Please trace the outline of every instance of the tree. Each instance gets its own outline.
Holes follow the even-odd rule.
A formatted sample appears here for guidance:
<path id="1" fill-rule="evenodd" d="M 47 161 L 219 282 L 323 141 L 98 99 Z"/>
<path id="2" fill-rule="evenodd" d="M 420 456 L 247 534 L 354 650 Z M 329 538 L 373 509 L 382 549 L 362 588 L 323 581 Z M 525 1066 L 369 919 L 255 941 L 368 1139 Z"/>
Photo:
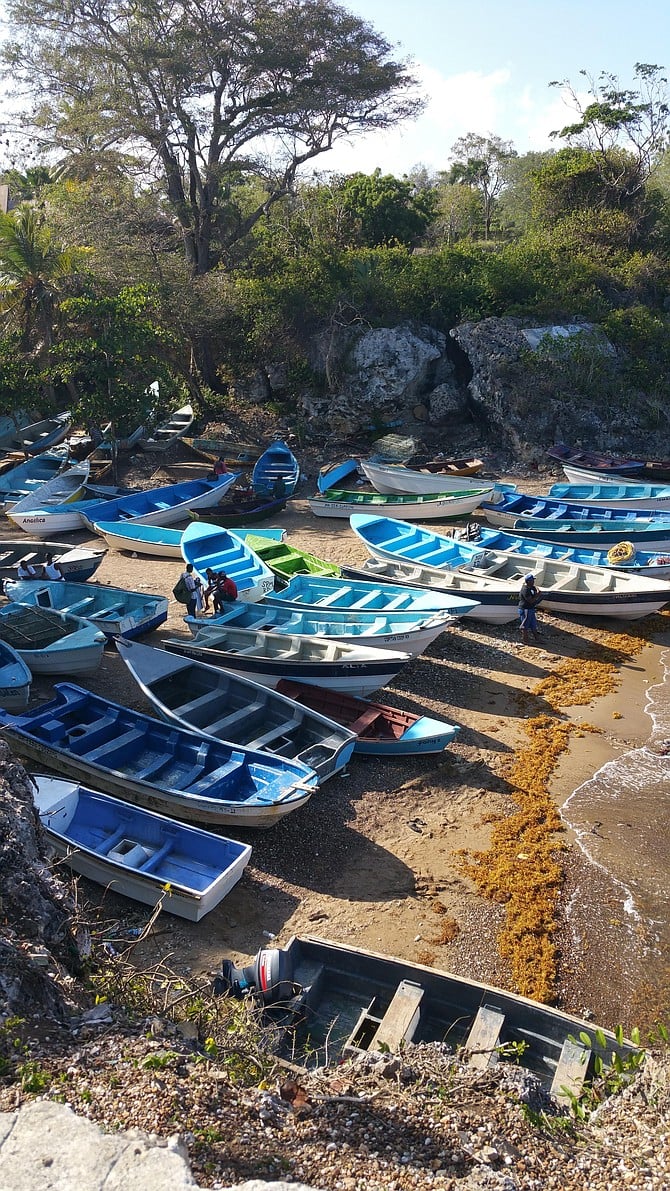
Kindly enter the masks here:
<path id="1" fill-rule="evenodd" d="M 491 225 L 495 204 L 506 183 L 505 167 L 509 158 L 517 155 L 512 144 L 490 134 L 486 137 L 474 133 L 470 133 L 456 141 L 451 151 L 455 159 L 448 176 L 448 181 L 469 186 L 479 191 L 482 202 L 485 240 L 490 238 Z"/>
<path id="2" fill-rule="evenodd" d="M 6 65 L 32 101 L 24 117 L 45 148 L 71 153 L 82 146 L 135 153 L 148 174 L 160 172 L 173 218 L 178 222 L 192 274 L 201 275 L 216 267 L 231 244 L 244 237 L 269 208 L 290 191 L 301 166 L 329 149 L 338 139 L 371 129 L 384 129 L 418 112 L 422 103 L 413 93 L 414 81 L 403 63 L 392 60 L 390 45 L 365 22 L 329 0 L 138 0 L 131 5 L 121 0 L 10 0 L 9 13 L 15 40 L 4 48 Z M 230 184 L 249 171 L 265 179 L 265 192 L 252 211 L 242 212 L 234 203 Z"/>
<path id="3" fill-rule="evenodd" d="M 357 173 L 345 178 L 339 187 L 344 203 L 344 208 L 360 227 L 359 242 L 362 247 L 371 247 L 398 244 L 412 247 L 419 241 L 435 215 L 435 197 L 432 189 L 416 190 L 411 181 L 398 179 L 392 175 L 382 175 L 380 169 L 376 169 L 372 175 Z"/>

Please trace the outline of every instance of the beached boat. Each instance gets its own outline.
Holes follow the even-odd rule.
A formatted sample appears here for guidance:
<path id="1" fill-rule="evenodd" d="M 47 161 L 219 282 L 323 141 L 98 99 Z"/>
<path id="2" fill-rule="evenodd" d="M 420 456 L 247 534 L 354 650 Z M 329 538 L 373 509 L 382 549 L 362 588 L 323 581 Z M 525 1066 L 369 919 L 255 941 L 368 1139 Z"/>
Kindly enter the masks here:
<path id="1" fill-rule="evenodd" d="M 98 521 L 97 526 L 97 533 L 104 538 L 107 545 L 110 549 L 144 556 L 159 557 L 181 560 L 181 541 L 183 530 L 162 526 L 137 524 L 133 521 L 117 522 Z"/>
<path id="2" fill-rule="evenodd" d="M 0 452 L 11 452 L 17 449 L 11 446 L 19 433 L 33 422 L 38 413 L 23 409 L 16 409 L 10 414 L 0 416 Z"/>
<path id="3" fill-rule="evenodd" d="M 5 502 L 5 514 L 19 530 L 25 531 L 25 526 L 29 524 L 28 519 L 33 516 L 36 509 L 47 510 L 78 500 L 83 496 L 89 474 L 90 466 L 86 460 L 65 469 L 32 490 L 15 503 Z"/>
<path id="4" fill-rule="evenodd" d="M 36 488 L 60 473 L 67 464 L 64 455 L 48 452 L 37 457 L 28 459 L 14 466 L 0 476 L 0 507 L 4 510 L 9 505 L 14 504 Z"/>
<path id="5" fill-rule="evenodd" d="M 358 612 L 350 610 L 302 609 L 267 604 L 263 601 L 253 604 L 235 601 L 225 605 L 225 611 L 206 621 L 208 626 L 237 627 L 295 636 L 322 637 L 353 644 L 360 643 L 382 649 L 398 650 L 416 656 L 424 651 L 454 620 L 449 613 L 418 614 L 401 612 Z M 204 623 L 196 617 L 186 616 L 184 620 L 195 637 Z"/>
<path id="6" fill-rule="evenodd" d="M 445 493 L 471 491 L 475 489 L 482 494 L 492 492 L 493 483 L 470 484 L 460 475 L 455 475 L 449 471 L 441 472 L 431 464 L 424 470 L 363 460 L 360 466 L 366 477 L 380 494 L 431 494 L 437 492 Z"/>
<path id="7" fill-rule="evenodd" d="M 274 542 L 251 534 L 246 539 L 247 546 L 277 575 L 286 581 L 298 574 L 312 574 L 318 576 L 336 576 L 340 574 L 340 567 L 305 551 L 292 546 L 285 542 Z"/>
<path id="8" fill-rule="evenodd" d="M 300 478 L 300 467 L 296 458 L 286 443 L 278 439 L 271 443 L 254 465 L 251 479 L 253 489 L 257 496 L 264 496 L 268 499 L 293 495 Z"/>
<path id="9" fill-rule="evenodd" d="M 637 519 L 633 528 L 629 520 L 595 521 L 562 519 L 553 521 L 545 517 L 536 518 L 524 517 L 515 521 L 510 532 L 524 536 L 532 537 L 535 541 L 562 543 L 576 547 L 608 550 L 623 541 L 628 541 L 638 550 L 670 552 L 670 518 L 654 519 Z"/>
<path id="10" fill-rule="evenodd" d="M 149 436 L 140 438 L 139 445 L 145 452 L 163 452 L 169 449 L 178 439 L 187 434 L 194 421 L 194 412 L 191 404 L 185 404 L 160 423 L 150 432 Z"/>
<path id="11" fill-rule="evenodd" d="M 68 411 L 51 418 L 47 418 L 20 428 L 13 434 L 8 435 L 2 445 L 4 449 L 12 451 L 20 451 L 27 456 L 37 455 L 62 443 L 70 431 L 72 424 L 72 416 Z"/>
<path id="12" fill-rule="evenodd" d="M 621 1062 L 635 1050 L 633 1044 L 576 1017 L 521 996 L 431 967 L 312 937 L 295 937 L 282 949 L 262 949 L 243 970 L 225 959 L 214 985 L 215 993 L 250 997 L 259 1006 L 279 1054 L 310 1067 L 330 1065 L 342 1059 L 360 1057 L 361 1053 L 404 1053 L 411 1062 L 410 1043 L 437 1043 L 459 1052 L 465 1062 L 482 1072 L 497 1062 L 520 1065 L 536 1076 L 553 1098 L 566 1104 L 575 1103 L 599 1063 L 609 1065 L 616 1055 Z"/>
<path id="13" fill-rule="evenodd" d="M 625 523 L 633 530 L 640 528 L 648 528 L 650 521 L 660 519 L 663 515 L 654 509 L 629 509 L 619 506 L 598 506 L 565 502 L 546 497 L 540 497 L 516 491 L 498 489 L 491 500 L 482 502 L 481 509 L 489 523 L 505 528 L 516 528 L 516 522 L 531 518 L 535 520 L 545 519 L 550 523 L 567 520 L 597 523 L 607 526 L 609 522 Z M 626 532 L 625 537 L 631 536 Z"/>
<path id="14" fill-rule="evenodd" d="M 187 517 L 190 508 L 208 508 L 216 504 L 238 477 L 232 473 L 211 480 L 197 479 L 147 490 L 128 496 L 100 502 L 98 510 L 89 507 L 83 514 L 85 524 L 96 533 L 98 521 L 110 522 L 131 519 L 140 524 L 170 525 Z"/>
<path id="15" fill-rule="evenodd" d="M 358 511 L 377 511 L 381 516 L 398 517 L 408 520 L 443 520 L 470 515 L 494 489 L 490 487 L 476 490 L 427 494 L 388 494 L 331 489 L 308 500 L 310 509 L 316 516 L 346 518 Z"/>
<path id="16" fill-rule="evenodd" d="M 74 582 L 86 582 L 96 571 L 105 557 L 105 550 L 96 551 L 83 547 L 72 547 L 62 541 L 20 540 L 0 540 L 0 584 L 7 579 L 17 579 L 16 571 L 20 561 L 33 567 L 39 573 L 49 554 L 59 564 L 64 578 Z"/>
<path id="17" fill-rule="evenodd" d="M 473 456 L 447 457 L 439 456 L 426 459 L 422 456 L 416 454 L 405 465 L 415 471 L 428 471 L 434 474 L 442 474 L 446 476 L 455 476 L 466 477 L 476 475 L 482 471 L 484 466 L 484 461 L 480 458 Z"/>
<path id="18" fill-rule="evenodd" d="M 310 608 L 321 610 L 353 610 L 373 613 L 379 611 L 387 612 L 406 611 L 426 615 L 434 611 L 445 611 L 455 616 L 467 615 L 474 606 L 474 601 L 469 599 L 464 600 L 433 592 L 419 593 L 410 583 L 404 591 L 395 585 L 350 579 L 346 577 L 321 577 L 305 575 L 296 575 L 283 590 L 268 593 L 263 599 L 266 604 L 279 604 L 283 607 L 293 606 L 299 609 Z"/>
<path id="19" fill-rule="evenodd" d="M 194 454 L 213 465 L 219 458 L 223 458 L 228 465 L 239 471 L 244 471 L 251 468 L 261 455 L 265 447 L 257 444 L 238 442 L 223 438 L 189 437 L 185 436 L 182 441 Z"/>
<path id="20" fill-rule="evenodd" d="M 56 674 L 84 674 L 97 669 L 102 659 L 106 639 L 104 634 L 89 622 L 71 614 L 40 607 L 33 607 L 12 602 L 0 608 L 0 639 L 13 647 L 33 673 Z"/>
<path id="21" fill-rule="evenodd" d="M 630 542 L 630 549 L 618 552 L 615 547 L 623 543 L 615 543 L 614 549 L 604 549 L 572 547 L 567 539 L 558 543 L 544 542 L 522 534 L 492 529 L 474 523 L 461 532 L 458 536 L 485 549 L 493 549 L 524 556 L 528 558 L 547 557 L 589 566 L 612 567 L 666 580 L 670 577 L 670 554 L 639 550 Z"/>
<path id="22" fill-rule="evenodd" d="M 329 639 L 287 636 L 255 630 L 213 626 L 206 623 L 191 640 L 163 639 L 165 648 L 180 655 L 227 668 L 265 686 L 274 687 L 281 678 L 289 678 L 302 682 L 313 683 L 363 696 L 390 683 L 409 658 L 407 653 L 337 642 Z"/>
<path id="23" fill-rule="evenodd" d="M 636 619 L 660 610 L 670 602 L 670 584 L 626 572 L 582 565 L 546 557 L 535 558 L 531 569 L 526 556 L 489 549 L 482 550 L 478 545 L 438 535 L 426 529 L 391 519 L 353 515 L 350 526 L 373 556 L 384 561 L 407 563 L 428 569 L 447 581 L 454 572 L 494 579 L 510 586 L 510 591 L 518 593 L 525 574 L 532 569 L 537 587 L 542 591 L 542 606 L 551 611 L 580 615 Z"/>
<path id="24" fill-rule="evenodd" d="M 118 651 L 133 678 L 155 710 L 162 718 L 219 740 L 299 761 L 316 772 L 320 784 L 342 769 L 350 758 L 356 739 L 353 732 L 316 711 L 297 706 L 290 699 L 237 674 L 164 650 L 120 640 L 117 644 Z"/>
<path id="25" fill-rule="evenodd" d="M 218 504 L 202 513 L 192 509 L 188 516 L 196 520 L 205 520 L 209 523 L 236 529 L 240 526 L 262 522 L 270 519 L 284 510 L 287 502 L 284 498 L 267 500 L 256 496 L 236 496 L 234 491 Z"/>
<path id="26" fill-rule="evenodd" d="M 358 478 L 360 474 L 359 460 L 352 458 L 347 459 L 329 464 L 320 469 L 317 478 L 317 492 L 324 493 L 333 488 L 341 488 L 343 480 L 351 481 Z"/>
<path id="27" fill-rule="evenodd" d="M 452 743 L 461 728 L 426 716 L 409 713 L 391 706 L 311 685 L 283 680 L 277 686 L 277 691 L 305 707 L 316 711 L 345 726 L 356 735 L 354 752 L 366 755 L 389 756 L 404 756 L 440 753 Z"/>
<path id="28" fill-rule="evenodd" d="M 250 846 L 138 807 L 74 781 L 39 774 L 33 776 L 33 800 L 49 843 L 58 857 L 63 857 L 74 871 L 114 892 L 189 920 L 197 922 L 218 905 L 240 879 L 251 856 Z"/>
<path id="29" fill-rule="evenodd" d="M 548 494 L 549 498 L 574 504 L 593 506 L 616 506 L 627 510 L 640 508 L 658 510 L 658 516 L 670 511 L 670 486 L 626 482 L 619 484 L 614 482 L 596 483 L 557 483 L 551 486 Z"/>
<path id="30" fill-rule="evenodd" d="M 512 589 L 508 583 L 460 571 L 448 573 L 409 563 L 385 561 L 371 557 L 360 567 L 345 567 L 343 577 L 352 582 L 384 585 L 387 589 L 413 590 L 423 598 L 463 599 L 471 605 L 468 611 L 462 614 L 470 619 L 493 624 L 510 623 L 518 619 L 518 589 Z"/>
<path id="31" fill-rule="evenodd" d="M 557 443 L 545 451 L 546 455 L 564 465 L 588 468 L 591 471 L 597 471 L 603 479 L 609 473 L 624 474 L 624 473 L 636 475 L 645 467 L 644 461 L 626 456 L 619 456 L 607 453 L 588 451 L 562 443 Z"/>
<path id="32" fill-rule="evenodd" d="M 12 712 L 21 710 L 27 706 L 32 678 L 31 672 L 24 660 L 13 647 L 5 641 L 0 639 L 0 707 Z"/>
<path id="33" fill-rule="evenodd" d="M 230 745 L 142 714 L 69 683 L 57 683 L 53 700 L 15 716 L 0 711 L 0 729 L 19 755 L 134 804 L 204 825 L 267 828 L 305 804 L 318 784 L 315 771 L 297 761 Z"/>
<path id="34" fill-rule="evenodd" d="M 207 584 L 206 569 L 210 568 L 217 572 L 224 571 L 236 583 L 239 599 L 252 602 L 257 601 L 274 589 L 274 577 L 272 571 L 239 536 L 229 530 L 202 522 L 193 521 L 184 531 L 181 542 L 182 556 L 186 563 L 192 563 L 195 571 L 203 583 Z"/>
<path id="35" fill-rule="evenodd" d="M 52 609 L 75 615 L 91 623 L 109 638 L 120 636 L 131 638 L 151 632 L 167 620 L 169 602 L 167 598 L 117 587 L 65 581 L 19 580 L 5 583 L 5 594 L 16 603 Z"/>

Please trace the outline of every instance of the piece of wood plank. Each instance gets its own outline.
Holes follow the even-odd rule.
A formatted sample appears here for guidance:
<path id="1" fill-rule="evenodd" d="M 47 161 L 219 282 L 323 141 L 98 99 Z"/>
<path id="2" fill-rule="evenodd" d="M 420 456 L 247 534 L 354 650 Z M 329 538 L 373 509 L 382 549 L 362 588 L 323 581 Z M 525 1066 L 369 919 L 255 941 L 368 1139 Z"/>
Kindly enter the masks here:
<path id="1" fill-rule="evenodd" d="M 497 1061 L 497 1053 L 496 1049 L 505 1018 L 503 1013 L 490 1006 L 480 1006 L 477 1013 L 464 1045 L 464 1049 L 470 1066 L 480 1069 L 485 1069 Z"/>
<path id="2" fill-rule="evenodd" d="M 552 1097 L 561 1103 L 568 1104 L 581 1094 L 587 1074 L 590 1054 L 590 1049 L 579 1042 L 567 1039 L 563 1044 L 559 1059 L 551 1086 L 550 1093 Z"/>
<path id="3" fill-rule="evenodd" d="M 404 1041 L 411 1041 L 419 1021 L 421 1000 L 424 994 L 423 987 L 410 981 L 401 981 L 383 1018 L 371 1042 L 370 1050 L 388 1049 L 393 1052 L 398 1050 Z"/>

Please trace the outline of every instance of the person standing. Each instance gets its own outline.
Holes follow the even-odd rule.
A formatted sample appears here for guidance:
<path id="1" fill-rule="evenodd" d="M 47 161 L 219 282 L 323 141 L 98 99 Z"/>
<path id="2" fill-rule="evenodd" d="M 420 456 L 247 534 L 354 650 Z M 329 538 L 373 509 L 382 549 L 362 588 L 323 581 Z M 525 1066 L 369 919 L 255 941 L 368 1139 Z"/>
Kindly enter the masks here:
<path id="1" fill-rule="evenodd" d="M 523 644 L 529 644 L 528 633 L 532 633 L 534 638 L 539 639 L 540 635 L 537 622 L 536 609 L 542 598 L 542 594 L 535 584 L 535 578 L 533 573 L 529 573 L 524 579 L 520 592 L 518 605 L 519 609 L 520 626 L 522 633 Z"/>
<path id="2" fill-rule="evenodd" d="M 185 570 L 182 574 L 182 578 L 189 593 L 189 598 L 187 604 L 187 614 L 195 618 L 198 608 L 198 588 L 202 586 L 199 578 L 193 574 L 194 568 L 193 563 L 188 563 Z"/>

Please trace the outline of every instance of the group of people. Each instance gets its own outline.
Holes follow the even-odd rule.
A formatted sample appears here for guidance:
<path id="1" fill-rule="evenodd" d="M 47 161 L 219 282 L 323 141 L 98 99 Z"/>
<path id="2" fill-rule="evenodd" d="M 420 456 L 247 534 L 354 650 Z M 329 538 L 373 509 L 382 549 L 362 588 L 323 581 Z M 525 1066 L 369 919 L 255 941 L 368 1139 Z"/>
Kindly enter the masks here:
<path id="1" fill-rule="evenodd" d="M 237 587 L 234 581 L 223 571 L 215 571 L 211 568 L 206 569 L 207 587 L 194 572 L 193 564 L 189 563 L 181 576 L 190 595 L 186 606 L 188 615 L 195 616 L 199 613 L 206 613 L 209 609 L 209 602 L 211 598 L 215 615 L 223 611 L 225 603 L 231 602 L 237 598 Z"/>
<path id="2" fill-rule="evenodd" d="M 64 575 L 59 562 L 54 560 L 52 553 L 47 553 L 43 564 L 31 563 L 27 558 L 19 561 L 16 570 L 16 578 L 22 580 L 30 580 L 34 579 L 56 581 L 64 580 Z"/>

